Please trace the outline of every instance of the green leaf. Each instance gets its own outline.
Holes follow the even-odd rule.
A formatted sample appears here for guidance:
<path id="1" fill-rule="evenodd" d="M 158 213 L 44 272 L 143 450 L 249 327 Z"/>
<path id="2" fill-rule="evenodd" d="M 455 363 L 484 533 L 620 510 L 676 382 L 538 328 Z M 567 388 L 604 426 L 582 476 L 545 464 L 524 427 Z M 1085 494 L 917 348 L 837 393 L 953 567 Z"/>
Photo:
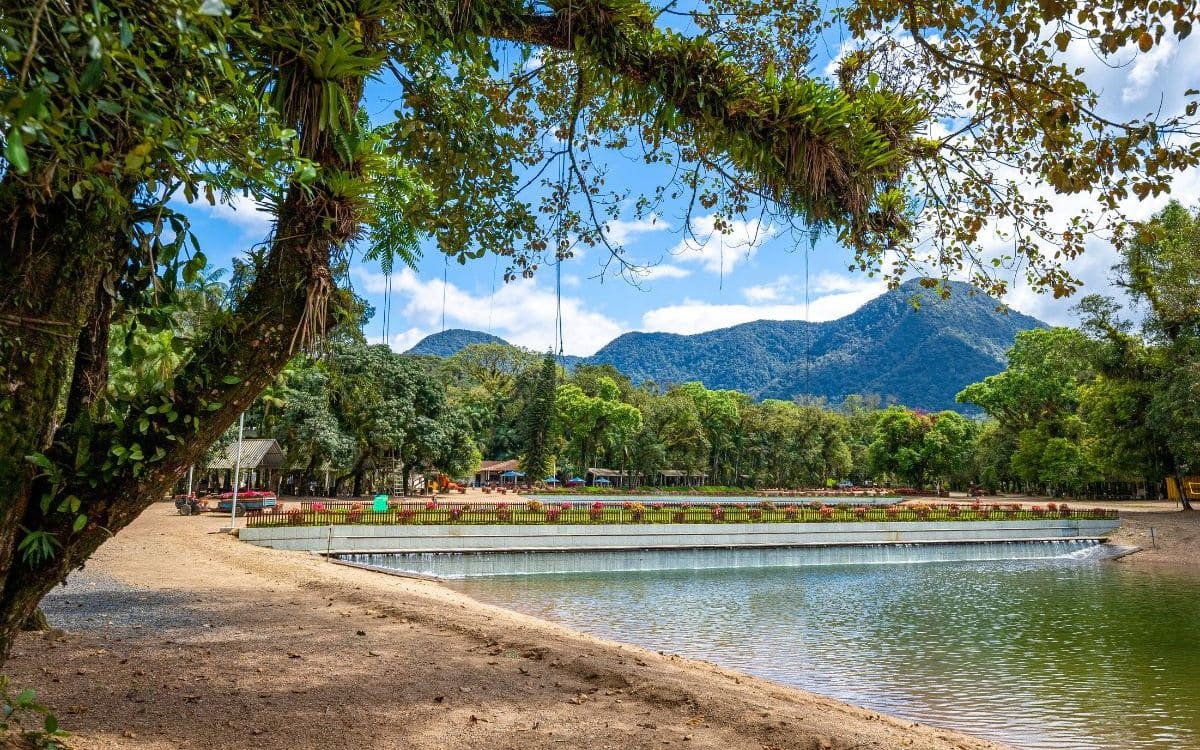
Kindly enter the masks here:
<path id="1" fill-rule="evenodd" d="M 53 468 L 53 464 L 48 457 L 41 453 L 36 453 L 25 457 L 27 461 L 34 464 L 48 473 L 52 472 Z"/>
<path id="2" fill-rule="evenodd" d="M 83 514 L 78 514 L 74 520 L 73 525 L 73 531 L 77 533 L 78 532 L 83 529 L 87 522 L 87 516 Z"/>
<path id="3" fill-rule="evenodd" d="M 5 157 L 14 170 L 19 174 L 26 174 L 29 170 L 29 162 L 24 144 L 20 135 L 15 127 L 9 133 L 6 140 L 5 153 Z"/>
<path id="4" fill-rule="evenodd" d="M 223 0 L 203 0 L 198 10 L 198 14 L 210 16 L 221 16 L 226 14 L 227 8 Z"/>
<path id="5" fill-rule="evenodd" d="M 242 379 L 236 376 L 232 375 L 227 375 L 222 378 L 222 382 L 229 385 L 237 384 L 243 381 Z"/>

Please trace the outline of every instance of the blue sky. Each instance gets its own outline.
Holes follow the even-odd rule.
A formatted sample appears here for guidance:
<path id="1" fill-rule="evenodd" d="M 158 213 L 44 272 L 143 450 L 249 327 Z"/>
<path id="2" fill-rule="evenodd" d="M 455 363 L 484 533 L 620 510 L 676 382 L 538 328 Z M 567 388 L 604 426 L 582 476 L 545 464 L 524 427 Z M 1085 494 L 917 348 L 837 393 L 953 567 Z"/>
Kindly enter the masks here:
<path id="1" fill-rule="evenodd" d="M 832 319 L 844 316 L 885 290 L 883 282 L 849 270 L 850 253 L 825 237 L 809 252 L 807 237 L 797 237 L 778 224 L 752 219 L 736 223 L 728 235 L 713 234 L 709 215 L 692 215 L 694 240 L 685 238 L 682 210 L 665 212 L 651 221 L 626 219 L 609 224 L 610 240 L 623 245 L 632 260 L 655 265 L 636 285 L 616 275 L 602 276 L 603 250 L 591 249 L 561 263 L 564 351 L 587 356 L 622 332 L 635 330 L 692 333 L 759 319 Z M 534 279 L 503 283 L 504 260 L 491 256 L 462 265 L 444 259 L 431 247 L 415 268 L 392 274 L 388 343 L 400 352 L 443 327 L 482 330 L 535 350 L 548 350 L 555 342 L 556 299 L 554 266 L 543 266 Z M 1189 87 L 1200 88 L 1200 45 L 1190 40 L 1181 47 L 1168 41 L 1147 55 L 1125 55 L 1125 65 L 1108 67 L 1081 49 L 1075 62 L 1088 68 L 1088 81 L 1100 92 L 1107 114 L 1118 118 L 1135 117 L 1157 108 L 1165 89 L 1170 99 Z M 230 258 L 267 237 L 271 221 L 247 198 L 226 205 L 185 207 L 211 263 L 228 267 Z M 1016 309 L 1052 323 L 1071 323 L 1074 299 L 1058 300 L 1033 293 L 1016 271 L 1007 302 Z M 352 261 L 351 282 L 379 311 L 365 331 L 372 341 L 382 341 L 385 280 L 377 265 L 362 262 L 361 252 Z M 1084 281 L 1083 293 L 1112 291 L 1107 278 L 1115 257 L 1107 243 L 1097 239 L 1069 268 Z M 611 184 L 637 186 L 649 179 L 644 167 L 617 158 L 609 163 Z M 368 90 L 368 108 L 374 118 L 391 110 L 388 102 L 398 95 L 383 82 Z M 1193 203 L 1200 181 L 1194 172 L 1178 177 L 1174 194 L 1187 204 Z M 1129 206 L 1134 218 L 1143 218 L 1162 206 L 1166 198 Z M 1080 196 L 1053 200 L 1066 211 L 1088 198 Z M 1004 242 L 997 235 L 993 251 L 1000 252 Z"/>

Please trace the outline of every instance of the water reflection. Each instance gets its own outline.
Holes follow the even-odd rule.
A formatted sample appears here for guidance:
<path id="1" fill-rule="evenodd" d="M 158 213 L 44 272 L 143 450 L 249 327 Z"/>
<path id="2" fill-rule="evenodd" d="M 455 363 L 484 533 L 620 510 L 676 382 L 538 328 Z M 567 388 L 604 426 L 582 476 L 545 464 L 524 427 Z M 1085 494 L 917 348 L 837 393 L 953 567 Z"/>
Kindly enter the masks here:
<path id="1" fill-rule="evenodd" d="M 1027 748 L 1095 750 L 1125 748 L 1200 749 L 1200 579 L 1101 563 L 1058 561 L 1020 561 L 726 571 L 685 571 L 473 579 L 450 584 L 476 598 L 560 622 L 602 636 L 705 659 L 889 713 L 962 730 Z"/>

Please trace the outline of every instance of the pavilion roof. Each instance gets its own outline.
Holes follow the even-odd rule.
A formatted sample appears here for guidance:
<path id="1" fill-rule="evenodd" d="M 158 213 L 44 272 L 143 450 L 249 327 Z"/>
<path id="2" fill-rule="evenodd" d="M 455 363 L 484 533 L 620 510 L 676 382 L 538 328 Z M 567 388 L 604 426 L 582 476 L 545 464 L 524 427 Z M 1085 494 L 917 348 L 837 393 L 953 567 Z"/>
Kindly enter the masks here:
<path id="1" fill-rule="evenodd" d="M 273 439 L 257 438 L 250 438 L 242 440 L 242 448 L 240 466 L 244 469 L 269 468 L 279 468 L 283 465 L 284 455 L 277 441 Z M 237 461 L 238 445 L 237 441 L 233 441 L 204 464 L 206 469 L 233 470 Z"/>

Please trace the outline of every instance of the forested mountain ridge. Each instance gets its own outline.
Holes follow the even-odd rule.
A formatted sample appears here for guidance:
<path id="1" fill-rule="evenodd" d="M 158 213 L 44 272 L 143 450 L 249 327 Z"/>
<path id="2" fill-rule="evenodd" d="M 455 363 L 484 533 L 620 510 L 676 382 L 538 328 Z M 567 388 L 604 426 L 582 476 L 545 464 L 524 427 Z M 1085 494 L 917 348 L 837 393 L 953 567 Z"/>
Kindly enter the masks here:
<path id="1" fill-rule="evenodd" d="M 839 402 L 851 394 L 873 394 L 924 410 L 963 409 L 954 396 L 965 386 L 1001 371 L 1017 332 L 1046 325 L 1035 318 L 1013 311 L 998 310 L 996 300 L 972 291 L 969 285 L 951 282 L 951 296 L 944 300 L 914 279 L 874 299 L 844 318 L 823 322 L 763 320 L 691 335 L 632 332 L 618 337 L 582 362 L 589 364 L 610 364 L 636 382 L 650 380 L 665 386 L 697 379 L 710 389 L 738 389 L 759 398 L 790 398 L 808 394 Z M 410 351 L 418 353 L 441 353 L 450 349 L 443 337 L 467 332 L 449 331 L 428 337 Z"/>
<path id="2" fill-rule="evenodd" d="M 507 344 L 502 338 L 483 332 L 464 329 L 450 329 L 425 337 L 406 352 L 410 354 L 449 357 L 466 347 L 475 344 Z"/>

